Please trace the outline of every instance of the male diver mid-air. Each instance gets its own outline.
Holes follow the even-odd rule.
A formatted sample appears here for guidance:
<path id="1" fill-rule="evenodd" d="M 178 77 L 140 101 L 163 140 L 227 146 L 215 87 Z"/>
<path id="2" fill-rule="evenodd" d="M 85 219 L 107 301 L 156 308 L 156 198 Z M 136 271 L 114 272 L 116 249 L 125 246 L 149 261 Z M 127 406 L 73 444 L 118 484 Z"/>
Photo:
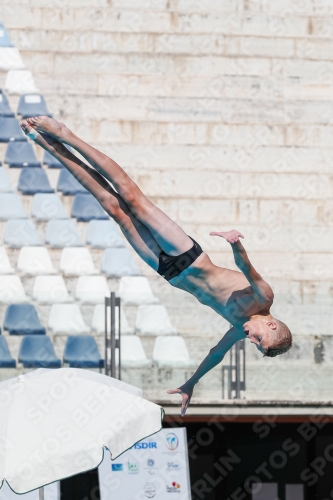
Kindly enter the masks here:
<path id="1" fill-rule="evenodd" d="M 229 322 L 232 326 L 214 348 L 211 349 L 194 374 L 187 382 L 177 389 L 168 391 L 169 394 L 179 393 L 182 397 L 181 415 L 184 415 L 189 404 L 195 384 L 210 370 L 221 362 L 227 352 L 237 341 L 247 338 L 266 356 L 273 357 L 289 350 L 292 344 L 291 332 L 285 324 L 273 317 L 270 311 L 274 297 L 273 291 L 269 285 L 253 267 L 240 240 L 244 236 L 237 230 L 209 233 L 213 236 L 223 237 L 231 246 L 236 264 L 240 271 L 235 271 L 214 265 L 207 254 L 201 249 L 200 245 L 185 233 L 181 227 L 150 201 L 117 163 L 80 139 L 63 124 L 51 118 L 42 116 L 23 121 L 21 125 L 23 130 L 29 137 L 59 160 L 89 192 L 93 194 L 108 214 L 116 221 L 127 240 L 142 259 L 173 286 L 192 294 L 203 304 L 210 307 Z M 87 160 L 93 168 L 84 163 L 66 148 L 64 144 L 71 146 Z"/>

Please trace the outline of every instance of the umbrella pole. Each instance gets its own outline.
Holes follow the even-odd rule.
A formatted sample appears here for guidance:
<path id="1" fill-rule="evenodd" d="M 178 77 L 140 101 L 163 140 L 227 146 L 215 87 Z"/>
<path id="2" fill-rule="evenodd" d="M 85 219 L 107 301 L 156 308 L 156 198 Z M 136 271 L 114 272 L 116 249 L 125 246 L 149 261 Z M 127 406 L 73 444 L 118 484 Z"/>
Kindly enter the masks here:
<path id="1" fill-rule="evenodd" d="M 44 500 L 44 487 L 40 487 L 42 488 L 39 488 L 39 500 Z"/>

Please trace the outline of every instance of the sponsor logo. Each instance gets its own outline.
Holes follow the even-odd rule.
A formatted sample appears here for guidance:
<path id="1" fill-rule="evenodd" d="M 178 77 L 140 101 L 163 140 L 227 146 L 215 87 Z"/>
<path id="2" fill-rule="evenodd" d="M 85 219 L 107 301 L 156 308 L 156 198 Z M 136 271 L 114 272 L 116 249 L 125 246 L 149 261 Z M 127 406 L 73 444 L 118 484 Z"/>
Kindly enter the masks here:
<path id="1" fill-rule="evenodd" d="M 154 467 L 155 463 L 156 462 L 152 459 L 148 459 L 147 462 L 147 466 L 151 468 L 152 467 Z"/>
<path id="2" fill-rule="evenodd" d="M 140 443 L 136 443 L 133 447 L 135 449 L 156 449 L 157 447 L 157 443 L 155 442 L 138 442 Z"/>
<path id="3" fill-rule="evenodd" d="M 179 493 L 181 492 L 181 488 L 180 484 L 176 482 L 172 482 L 171 486 L 168 486 L 167 484 L 166 489 L 167 493 Z"/>
<path id="4" fill-rule="evenodd" d="M 168 472 L 174 472 L 180 470 L 181 467 L 179 463 L 175 461 L 170 461 L 172 462 L 167 462 L 166 467 Z"/>
<path id="5" fill-rule="evenodd" d="M 112 467 L 112 471 L 123 471 L 123 464 L 112 464 L 111 467 Z"/>
<path id="6" fill-rule="evenodd" d="M 173 433 L 168 433 L 166 436 L 166 445 L 168 449 L 172 451 L 176 450 L 179 444 L 179 441 L 177 436 Z"/>
<path id="7" fill-rule="evenodd" d="M 131 474 L 138 474 L 139 472 L 139 463 L 133 460 L 131 460 L 129 459 L 127 464 L 128 466 L 128 473 Z"/>
<path id="8" fill-rule="evenodd" d="M 156 489 L 153 483 L 146 483 L 144 486 L 144 492 L 146 497 L 150 499 L 155 497 L 156 493 Z"/>

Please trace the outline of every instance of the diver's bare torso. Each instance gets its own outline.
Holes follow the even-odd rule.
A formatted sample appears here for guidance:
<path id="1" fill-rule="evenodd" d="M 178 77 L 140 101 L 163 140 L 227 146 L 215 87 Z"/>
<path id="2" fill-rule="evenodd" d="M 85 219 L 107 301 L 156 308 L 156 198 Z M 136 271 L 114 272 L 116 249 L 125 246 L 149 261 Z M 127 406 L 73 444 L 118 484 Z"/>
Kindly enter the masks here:
<path id="1" fill-rule="evenodd" d="M 202 253 L 189 267 L 176 277 L 170 280 L 170 284 L 175 287 L 191 293 L 203 304 L 210 307 L 233 325 L 237 329 L 242 330 L 242 326 L 253 314 L 257 314 L 265 308 L 265 305 L 259 303 L 255 296 L 252 288 L 243 273 L 219 267 L 213 264 L 206 253 Z"/>

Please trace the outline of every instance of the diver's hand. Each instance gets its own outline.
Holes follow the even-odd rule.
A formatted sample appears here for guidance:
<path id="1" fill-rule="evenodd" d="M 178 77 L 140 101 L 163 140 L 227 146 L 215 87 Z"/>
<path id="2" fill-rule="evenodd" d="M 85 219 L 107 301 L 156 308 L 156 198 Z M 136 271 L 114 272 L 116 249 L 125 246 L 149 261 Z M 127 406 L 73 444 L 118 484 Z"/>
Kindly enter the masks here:
<path id="1" fill-rule="evenodd" d="M 168 394 L 180 394 L 182 397 L 181 416 L 184 416 L 188 407 L 190 403 L 193 392 L 194 386 L 185 384 L 184 385 L 177 389 L 173 390 L 167 390 Z"/>
<path id="2" fill-rule="evenodd" d="M 231 244 L 235 243 L 239 241 L 239 238 L 244 238 L 244 236 L 237 230 L 229 230 L 231 231 L 223 232 L 210 232 L 210 235 L 213 236 L 219 236 L 224 238 Z"/>

